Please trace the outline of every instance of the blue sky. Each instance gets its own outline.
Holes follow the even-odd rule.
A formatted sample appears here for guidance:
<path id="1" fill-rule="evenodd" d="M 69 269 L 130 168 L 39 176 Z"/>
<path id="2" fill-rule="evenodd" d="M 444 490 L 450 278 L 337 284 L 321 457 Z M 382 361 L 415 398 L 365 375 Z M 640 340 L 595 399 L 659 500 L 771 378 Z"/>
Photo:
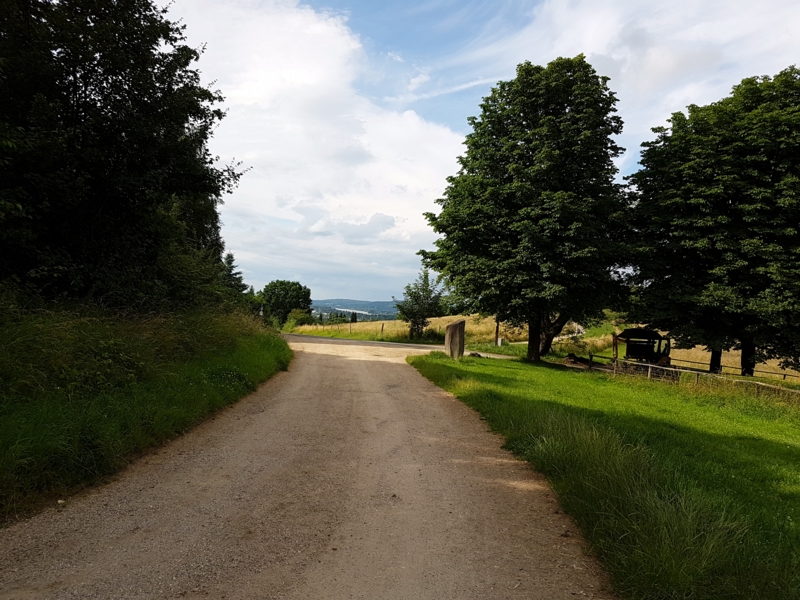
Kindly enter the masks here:
<path id="1" fill-rule="evenodd" d="M 671 112 L 721 99 L 742 77 L 775 74 L 800 58 L 800 2 L 781 0 L 661 0 L 423 1 L 309 0 L 175 0 L 169 14 L 184 23 L 190 45 L 207 47 L 199 65 L 205 81 L 222 90 L 228 115 L 216 132 L 210 148 L 224 162 L 240 159 L 249 170 L 222 208 L 223 234 L 248 282 L 259 288 L 274 279 L 298 280 L 311 288 L 313 298 L 389 299 L 415 278 L 420 265 L 417 250 L 431 247 L 435 237 L 421 213 L 435 210 L 449 175 L 455 175 L 469 116 L 478 114 L 480 101 L 498 80 L 511 79 L 520 61 L 544 64 L 557 57 L 584 53 L 600 74 L 609 76 L 626 129 L 619 141 L 629 151 L 617 161 L 622 175 L 635 171 L 639 145 L 651 137 L 650 128 L 665 123 Z"/>

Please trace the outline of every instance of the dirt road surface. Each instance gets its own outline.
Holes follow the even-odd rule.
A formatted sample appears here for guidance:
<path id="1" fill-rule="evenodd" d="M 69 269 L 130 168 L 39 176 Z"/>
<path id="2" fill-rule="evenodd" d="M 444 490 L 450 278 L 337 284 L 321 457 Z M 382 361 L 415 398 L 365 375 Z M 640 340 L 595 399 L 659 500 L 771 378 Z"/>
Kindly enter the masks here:
<path id="1" fill-rule="evenodd" d="M 582 543 L 571 520 L 561 513 L 545 480 L 499 447 L 502 443 L 470 409 L 420 376 L 403 358 L 420 349 L 289 336 L 297 356 L 291 366 L 253 394 L 186 435 L 139 460 L 110 482 L 0 531 L 0 599 L 96 599 L 224 598 L 233 599 L 538 599 L 611 598 L 599 567 L 582 550 Z"/>

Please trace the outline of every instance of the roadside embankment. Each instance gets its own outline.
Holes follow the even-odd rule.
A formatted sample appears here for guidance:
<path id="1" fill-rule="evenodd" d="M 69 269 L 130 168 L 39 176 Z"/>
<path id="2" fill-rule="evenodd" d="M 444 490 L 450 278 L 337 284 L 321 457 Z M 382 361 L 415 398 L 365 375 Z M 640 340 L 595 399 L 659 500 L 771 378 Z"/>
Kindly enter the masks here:
<path id="1" fill-rule="evenodd" d="M 209 311 L 164 315 L 115 315 L 93 306 L 50 310 L 4 310 L 0 324 L 0 423 L 0 515 L 8 519 L 32 509 L 43 499 L 95 482 L 127 464 L 138 453 L 180 434 L 221 408 L 235 401 L 280 370 L 286 370 L 292 355 L 286 343 L 276 334 L 262 328 L 253 318 L 237 312 Z"/>

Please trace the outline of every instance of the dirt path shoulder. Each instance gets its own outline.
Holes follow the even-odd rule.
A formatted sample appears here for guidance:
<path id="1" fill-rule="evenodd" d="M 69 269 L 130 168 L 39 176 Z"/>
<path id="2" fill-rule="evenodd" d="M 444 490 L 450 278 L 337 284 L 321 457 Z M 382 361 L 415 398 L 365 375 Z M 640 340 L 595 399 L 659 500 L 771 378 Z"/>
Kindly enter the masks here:
<path id="1" fill-rule="evenodd" d="M 0 599 L 93 598 L 367 599 L 610 598 L 597 565 L 583 554 L 580 539 L 570 519 L 561 513 L 545 480 L 505 451 L 474 412 L 423 378 L 403 361 L 407 354 L 430 350 L 290 337 L 296 358 L 288 372 L 279 374 L 255 393 L 183 437 L 130 466 L 116 480 L 0 532 Z"/>

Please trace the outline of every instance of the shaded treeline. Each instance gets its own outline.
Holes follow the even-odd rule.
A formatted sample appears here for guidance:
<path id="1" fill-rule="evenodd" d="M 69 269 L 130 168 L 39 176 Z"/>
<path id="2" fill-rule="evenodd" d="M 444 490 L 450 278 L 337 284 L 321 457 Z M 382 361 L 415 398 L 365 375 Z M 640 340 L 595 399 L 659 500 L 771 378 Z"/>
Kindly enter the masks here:
<path id="1" fill-rule="evenodd" d="M 206 146 L 214 126 L 223 116 L 220 94 L 202 85 L 194 64 L 200 52 L 184 44 L 183 26 L 170 22 L 150 0 L 1 0 L 0 5 L 0 279 L 7 285 L 49 297 L 102 299 L 105 305 L 164 309 L 189 305 L 215 298 L 225 288 L 218 206 L 240 177 L 234 165 L 220 168 Z"/>

